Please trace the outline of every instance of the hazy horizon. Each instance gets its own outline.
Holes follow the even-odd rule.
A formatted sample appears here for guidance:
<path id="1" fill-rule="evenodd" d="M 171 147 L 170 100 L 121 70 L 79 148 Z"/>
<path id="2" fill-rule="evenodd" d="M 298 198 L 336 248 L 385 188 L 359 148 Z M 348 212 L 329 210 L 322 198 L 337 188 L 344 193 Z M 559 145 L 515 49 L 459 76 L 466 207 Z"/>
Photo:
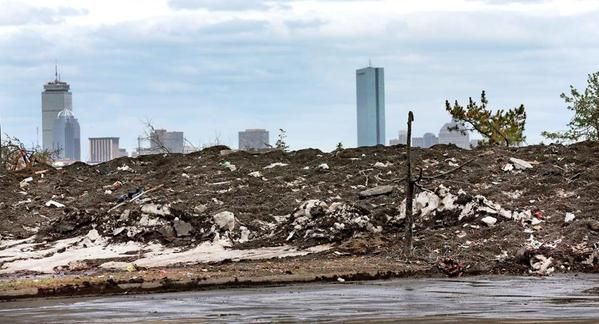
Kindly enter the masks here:
<path id="1" fill-rule="evenodd" d="M 465 102 L 471 97 L 476 100 L 485 89 L 492 108 L 512 108 L 524 103 L 528 114 L 526 135 L 528 144 L 540 143 L 542 130 L 562 130 L 571 117 L 559 95 L 572 85 L 584 89 L 588 73 L 599 71 L 599 2 L 590 0 L 511 1 L 495 0 L 402 1 L 392 0 L 324 0 L 318 1 L 210 0 L 102 1 L 82 0 L 24 1 L 0 0 L 0 112 L 2 132 L 19 138 L 28 145 L 36 141 L 36 128 L 41 126 L 41 92 L 45 83 L 54 79 L 54 64 L 58 63 L 63 80 L 72 86 L 74 112 L 81 126 L 82 160 L 88 160 L 88 137 L 120 136 L 121 146 L 130 151 L 137 146 L 136 137 L 144 132 L 144 120 L 151 120 L 156 128 L 185 132 L 185 137 L 196 145 L 212 142 L 217 135 L 225 146 L 237 147 L 237 132 L 250 128 L 268 129 L 273 144 L 279 128 L 286 129 L 291 150 L 310 147 L 331 151 L 339 141 L 346 147 L 356 146 L 356 97 L 355 70 L 371 64 L 385 69 L 386 99 L 386 144 L 405 126 L 408 109 L 415 112 L 414 137 L 429 131 L 435 133 L 450 119 L 444 108 L 445 100 Z"/>

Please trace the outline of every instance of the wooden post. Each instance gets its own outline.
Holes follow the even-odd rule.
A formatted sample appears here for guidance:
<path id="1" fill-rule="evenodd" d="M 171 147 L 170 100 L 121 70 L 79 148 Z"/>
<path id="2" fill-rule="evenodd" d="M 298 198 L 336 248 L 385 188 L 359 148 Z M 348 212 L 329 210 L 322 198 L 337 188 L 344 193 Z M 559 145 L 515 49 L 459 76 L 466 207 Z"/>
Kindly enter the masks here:
<path id="1" fill-rule="evenodd" d="M 406 200 L 406 249 L 408 250 L 408 254 L 412 256 L 413 248 L 413 209 L 414 187 L 415 184 L 412 178 L 412 165 L 411 150 L 412 128 L 412 123 L 415 119 L 411 110 L 408 117 L 407 143 L 407 177 Z"/>

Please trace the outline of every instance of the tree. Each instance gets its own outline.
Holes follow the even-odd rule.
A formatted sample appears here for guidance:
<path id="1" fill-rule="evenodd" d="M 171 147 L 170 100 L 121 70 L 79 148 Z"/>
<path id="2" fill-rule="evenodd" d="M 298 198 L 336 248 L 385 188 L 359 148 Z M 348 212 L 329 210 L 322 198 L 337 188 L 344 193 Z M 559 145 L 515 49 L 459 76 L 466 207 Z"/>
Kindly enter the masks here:
<path id="1" fill-rule="evenodd" d="M 287 138 L 286 131 L 283 129 L 279 129 L 280 133 L 279 132 L 278 138 L 275 144 L 275 149 L 285 151 L 285 152 L 288 151 L 289 147 L 286 142 L 286 136 Z"/>
<path id="2" fill-rule="evenodd" d="M 570 95 L 563 93 L 559 96 L 568 104 L 567 109 L 574 112 L 574 116 L 568 124 L 569 130 L 562 132 L 550 132 L 546 131 L 542 132 L 542 136 L 558 142 L 567 141 L 577 141 L 584 140 L 599 141 L 599 71 L 588 75 L 587 86 L 583 93 L 579 92 L 574 86 L 570 85 Z"/>
<path id="3" fill-rule="evenodd" d="M 459 130 L 464 134 L 469 131 L 471 132 L 475 131 L 481 134 L 483 138 L 479 145 L 489 145 L 512 146 L 519 145 L 525 141 L 524 130 L 525 130 L 526 114 L 524 104 L 512 109 L 506 110 L 501 109 L 494 112 L 488 107 L 488 101 L 486 97 L 485 91 L 482 91 L 480 105 L 470 98 L 467 107 L 460 106 L 456 99 L 453 106 L 446 100 L 446 109 L 451 115 L 458 125 L 449 129 L 453 131 Z"/>

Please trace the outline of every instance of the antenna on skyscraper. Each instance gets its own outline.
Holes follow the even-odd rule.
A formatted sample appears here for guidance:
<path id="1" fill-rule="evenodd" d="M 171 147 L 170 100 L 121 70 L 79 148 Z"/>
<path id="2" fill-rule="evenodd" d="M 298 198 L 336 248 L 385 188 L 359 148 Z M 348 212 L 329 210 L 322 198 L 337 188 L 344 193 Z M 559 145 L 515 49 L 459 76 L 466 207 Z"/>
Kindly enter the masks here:
<path id="1" fill-rule="evenodd" d="M 57 63 L 55 63 L 55 81 L 58 81 L 58 70 Z"/>
<path id="2" fill-rule="evenodd" d="M 370 57 L 369 60 L 369 67 L 372 67 L 372 61 Z"/>

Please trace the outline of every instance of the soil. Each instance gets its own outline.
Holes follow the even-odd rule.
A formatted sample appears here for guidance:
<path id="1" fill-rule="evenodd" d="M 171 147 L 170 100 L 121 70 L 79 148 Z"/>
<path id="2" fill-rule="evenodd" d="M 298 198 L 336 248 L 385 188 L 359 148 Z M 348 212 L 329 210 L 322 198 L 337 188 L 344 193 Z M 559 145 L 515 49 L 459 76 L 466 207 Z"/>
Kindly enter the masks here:
<path id="1" fill-rule="evenodd" d="M 405 146 L 355 148 L 327 153 L 312 149 L 286 153 L 281 151 L 259 152 L 233 151 L 221 146 L 186 155 L 171 154 L 118 159 L 94 166 L 78 163 L 59 169 L 39 165 L 30 170 L 0 174 L 0 239 L 22 239 L 35 235 L 38 243 L 85 235 L 92 229 L 114 242 L 159 242 L 167 246 L 189 247 L 224 236 L 229 237 L 235 249 L 243 249 L 288 244 L 303 247 L 332 242 L 334 250 L 303 258 L 311 259 L 343 257 L 338 255 L 369 256 L 399 260 L 417 260 L 430 269 L 450 275 L 486 272 L 506 272 L 520 274 L 539 272 L 533 264 L 537 255 L 550 258 L 553 271 L 598 271 L 599 212 L 599 143 L 583 142 L 568 146 L 544 145 L 515 148 L 486 148 L 463 150 L 451 145 L 436 145 L 430 149 L 413 149 L 415 174 L 422 173 L 416 193 L 432 193 L 443 199 L 445 190 L 455 197 L 456 209 L 437 208 L 426 216 L 422 209 L 432 205 L 428 202 L 416 209 L 414 251 L 405 251 L 403 210 L 406 182 Z M 485 207 L 490 203 L 510 212 L 528 214 L 525 218 L 503 217 Z M 392 186 L 392 193 L 366 197 L 359 192 L 382 186 Z M 506 165 L 516 166 L 511 157 L 529 162 L 533 168 L 503 171 Z M 233 212 L 234 223 L 220 224 L 214 216 L 223 212 Z M 143 191 L 148 192 L 132 201 L 128 199 L 118 209 L 119 198 Z M 463 218 L 458 215 L 475 201 L 474 212 Z M 63 204 L 64 208 L 46 207 L 49 200 Z M 492 216 L 497 222 L 488 226 L 482 218 Z M 566 212 L 576 216 L 572 222 L 565 222 Z M 120 188 L 108 188 L 118 180 L 123 184 Z M 20 185 L 29 176 L 34 180 Z"/>

